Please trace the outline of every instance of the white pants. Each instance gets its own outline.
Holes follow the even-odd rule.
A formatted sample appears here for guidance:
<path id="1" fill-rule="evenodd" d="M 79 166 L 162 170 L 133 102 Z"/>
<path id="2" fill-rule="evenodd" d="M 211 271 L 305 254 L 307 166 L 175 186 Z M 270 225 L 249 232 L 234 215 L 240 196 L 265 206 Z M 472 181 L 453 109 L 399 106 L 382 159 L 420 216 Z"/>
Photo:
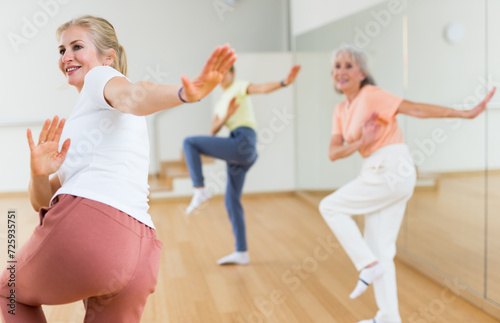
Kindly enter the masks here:
<path id="1" fill-rule="evenodd" d="M 405 144 L 394 144 L 379 149 L 371 155 L 364 159 L 360 175 L 355 179 L 322 200 L 319 206 L 320 211 L 325 220 L 353 262 L 358 271 L 376 261 L 382 264 L 386 270 L 384 275 L 373 283 L 376 301 L 379 310 L 375 318 L 388 323 L 400 323 L 401 319 L 399 315 L 395 268 L 393 260 L 396 253 L 396 241 L 405 211 L 407 202 L 413 193 L 416 180 L 416 171 L 410 156 L 408 148 Z M 361 215 L 365 215 L 365 222 L 364 239 L 351 215 Z"/>

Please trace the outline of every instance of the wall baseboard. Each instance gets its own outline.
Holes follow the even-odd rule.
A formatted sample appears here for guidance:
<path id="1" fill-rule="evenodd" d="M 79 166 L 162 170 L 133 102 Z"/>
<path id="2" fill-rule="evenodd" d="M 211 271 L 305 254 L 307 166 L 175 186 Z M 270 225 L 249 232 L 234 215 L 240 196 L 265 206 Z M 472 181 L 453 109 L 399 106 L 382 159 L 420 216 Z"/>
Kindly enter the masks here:
<path id="1" fill-rule="evenodd" d="M 18 192 L 0 192 L 0 199 L 6 199 L 23 198 L 27 198 L 29 197 L 29 193 L 26 191 L 20 191 Z"/>

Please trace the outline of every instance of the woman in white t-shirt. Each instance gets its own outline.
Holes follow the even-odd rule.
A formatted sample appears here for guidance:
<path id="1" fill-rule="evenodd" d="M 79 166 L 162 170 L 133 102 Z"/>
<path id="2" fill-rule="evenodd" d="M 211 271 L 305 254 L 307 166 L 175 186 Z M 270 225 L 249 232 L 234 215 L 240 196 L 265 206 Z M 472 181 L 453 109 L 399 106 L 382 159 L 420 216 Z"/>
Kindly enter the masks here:
<path id="1" fill-rule="evenodd" d="M 36 145 L 28 129 L 28 140 L 31 153 L 31 179 L 29 187 L 30 199 L 35 210 L 40 211 L 40 223 L 31 237 L 16 254 L 15 276 L 16 280 L 14 299 L 9 279 L 12 267 L 3 272 L 0 282 L 0 295 L 9 300 L 0 302 L 2 317 L 7 322 L 46 322 L 41 305 L 65 304 L 83 299 L 86 310 L 85 322 L 139 322 L 148 296 L 153 293 L 157 282 L 162 244 L 157 240 L 153 223 L 148 213 L 148 188 L 149 146 L 145 116 L 187 102 L 195 102 L 206 96 L 220 81 L 237 58 L 228 45 L 214 51 L 199 76 L 192 80 L 182 76 L 183 86 L 154 84 L 147 82 L 132 83 L 126 78 L 127 64 L 124 49 L 118 42 L 113 26 L 104 19 L 91 16 L 85 16 L 63 24 L 57 31 L 60 52 L 59 67 L 68 80 L 80 92 L 76 107 L 67 121 L 56 118 L 45 122 Z"/>

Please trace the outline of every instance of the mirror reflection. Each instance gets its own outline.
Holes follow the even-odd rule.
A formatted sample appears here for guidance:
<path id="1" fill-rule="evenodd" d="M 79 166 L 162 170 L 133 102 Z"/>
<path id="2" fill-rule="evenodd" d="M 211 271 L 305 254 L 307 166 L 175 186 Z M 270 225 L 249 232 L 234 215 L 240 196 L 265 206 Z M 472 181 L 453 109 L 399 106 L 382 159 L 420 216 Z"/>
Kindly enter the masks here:
<path id="1" fill-rule="evenodd" d="M 297 62 L 308 67 L 303 78 L 314 82 L 298 81 L 296 88 L 298 116 L 298 150 L 304 152 L 298 159 L 297 181 L 300 189 L 307 191 L 319 200 L 333 189 L 338 189 L 357 175 L 363 161 L 358 154 L 331 164 L 327 157 L 331 128 L 333 108 L 344 98 L 333 91 L 333 83 L 329 74 L 332 50 L 344 43 L 353 44 L 363 49 L 368 57 L 369 67 L 379 86 L 410 101 L 431 103 L 462 110 L 471 109 L 483 100 L 494 79 L 500 79 L 500 49 L 493 30 L 500 30 L 500 23 L 494 19 L 494 12 L 500 12 L 500 4 L 496 1 L 448 0 L 438 2 L 423 0 L 409 3 L 404 9 L 385 17 L 387 24 L 372 13 L 389 12 L 389 1 L 351 15 L 296 37 Z M 478 295 L 485 295 L 498 302 L 500 298 L 500 259 L 498 255 L 499 238 L 495 234 L 500 227 L 493 214 L 499 209 L 500 183 L 494 179 L 500 164 L 500 149 L 495 147 L 498 112 L 494 98 L 486 112 L 472 120 L 445 118 L 426 120 L 404 116 L 397 116 L 418 173 L 417 183 L 413 196 L 409 201 L 404 222 L 398 238 L 398 251 L 441 276 L 455 279 Z M 488 25 L 476 23 L 486 21 L 486 4 L 489 14 Z M 313 144 L 306 138 L 318 138 Z M 487 42 L 484 35 L 490 35 Z M 313 159 L 304 156 L 318 156 Z"/>
<path id="2" fill-rule="evenodd" d="M 498 144 L 498 125 L 500 121 L 500 98 L 497 96 L 491 105 L 492 109 L 488 111 L 487 117 L 488 157 L 487 188 L 488 192 L 487 199 L 487 263 L 487 278 L 486 293 L 487 297 L 497 303 L 500 303 L 500 240 L 498 236 L 500 229 L 500 219 L 498 216 L 498 210 L 500 210 L 500 173 L 498 165 L 500 164 L 500 147 Z M 500 83 L 500 44 L 496 31 L 500 30 L 500 22 L 496 17 L 495 13 L 500 12 L 500 1 L 488 0 L 487 3 L 487 27 L 488 35 L 487 52 L 488 82 L 498 87 Z"/>

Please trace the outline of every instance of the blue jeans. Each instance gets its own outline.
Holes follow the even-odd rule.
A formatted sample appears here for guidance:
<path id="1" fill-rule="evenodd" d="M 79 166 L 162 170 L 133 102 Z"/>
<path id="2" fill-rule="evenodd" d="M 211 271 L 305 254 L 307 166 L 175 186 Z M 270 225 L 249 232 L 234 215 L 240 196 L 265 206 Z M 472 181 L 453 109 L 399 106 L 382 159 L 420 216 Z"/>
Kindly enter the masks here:
<path id="1" fill-rule="evenodd" d="M 225 199 L 225 205 L 232 225 L 233 231 L 236 241 L 236 251 L 247 251 L 244 215 L 243 209 L 240 201 L 245 178 L 247 172 L 257 159 L 256 142 L 256 133 L 252 128 L 246 127 L 240 127 L 231 132 L 228 138 L 215 137 L 211 136 L 199 136 L 189 137 L 184 140 L 184 151 L 185 157 L 191 178 L 195 187 L 204 186 L 204 180 L 200 154 L 206 155 L 227 161 L 227 185 Z"/>

